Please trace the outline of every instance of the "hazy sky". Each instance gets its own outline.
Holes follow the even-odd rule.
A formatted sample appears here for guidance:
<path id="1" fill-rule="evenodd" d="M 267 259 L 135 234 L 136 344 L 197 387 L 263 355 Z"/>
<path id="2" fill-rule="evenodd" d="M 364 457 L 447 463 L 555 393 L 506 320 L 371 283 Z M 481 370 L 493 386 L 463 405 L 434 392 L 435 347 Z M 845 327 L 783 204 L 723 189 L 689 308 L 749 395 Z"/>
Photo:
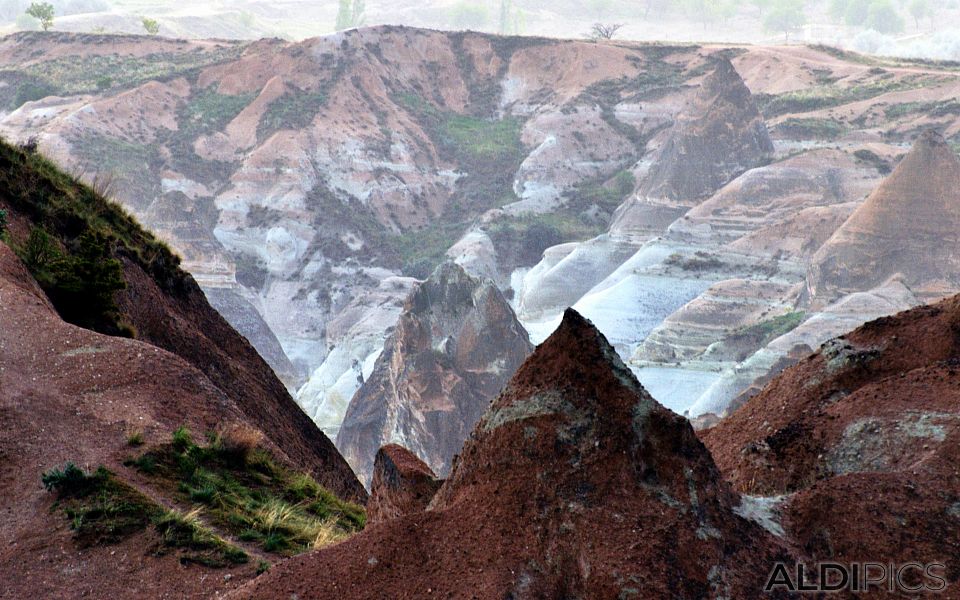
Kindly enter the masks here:
<path id="1" fill-rule="evenodd" d="M 331 33 L 337 29 L 357 25 L 398 24 L 445 29 L 470 29 L 501 33 L 575 38 L 588 36 L 594 23 L 620 26 L 615 35 L 618 39 L 771 43 L 827 43 L 866 52 L 960 60 L 960 0 L 450 0 L 204 0 L 187 2 L 168 0 L 49 0 L 55 9 L 54 30 L 144 33 L 143 17 L 157 20 L 161 36 L 250 38 L 277 36 L 298 39 Z M 23 14 L 31 0 L 0 0 L 0 18 L 4 31 L 38 27 L 39 23 Z"/>

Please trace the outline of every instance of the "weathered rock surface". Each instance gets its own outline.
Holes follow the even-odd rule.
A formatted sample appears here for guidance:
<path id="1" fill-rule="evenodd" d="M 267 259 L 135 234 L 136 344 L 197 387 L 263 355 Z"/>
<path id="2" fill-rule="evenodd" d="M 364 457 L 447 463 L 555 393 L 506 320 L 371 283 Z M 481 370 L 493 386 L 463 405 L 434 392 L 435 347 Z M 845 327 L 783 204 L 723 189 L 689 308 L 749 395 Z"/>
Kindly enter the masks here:
<path id="1" fill-rule="evenodd" d="M 389 520 L 425 510 L 442 484 L 442 480 L 438 479 L 426 464 L 406 449 L 396 444 L 388 444 L 378 451 L 375 460 L 370 497 L 366 507 L 368 524 Z"/>
<path id="2" fill-rule="evenodd" d="M 605 599 L 642 592 L 652 597 L 758 597 L 772 560 L 789 555 L 772 534 L 735 514 L 739 500 L 721 479 L 711 459 L 686 420 L 664 409 L 644 391 L 600 333 L 577 313 L 568 310 L 560 327 L 524 364 L 478 424 L 451 474 L 426 511 L 376 525 L 340 545 L 282 562 L 233 596 L 239 598 L 315 597 L 334 594 L 341 598 L 461 595 L 464 588 L 477 598 L 580 596 Z"/>
<path id="3" fill-rule="evenodd" d="M 695 416 L 710 412 L 720 415 L 725 415 L 733 411 L 761 389 L 782 370 L 804 357 L 830 339 L 849 331 L 871 320 L 896 313 L 916 306 L 919 302 L 910 290 L 900 280 L 894 279 L 875 289 L 846 296 L 819 311 L 804 316 L 803 322 L 763 346 L 744 360 L 724 369 L 721 375 L 689 408 L 690 415 Z"/>
<path id="4" fill-rule="evenodd" d="M 363 367 L 383 344 L 365 323 L 390 326 L 410 285 L 382 285 L 387 279 L 425 278 L 448 252 L 470 272 L 508 287 L 513 268 L 532 266 L 550 244 L 601 233 L 621 197 L 584 198 L 578 187 L 604 181 L 637 162 L 645 152 L 645 137 L 669 124 L 688 92 L 683 83 L 703 61 L 692 46 L 650 50 L 644 45 L 609 45 L 377 26 L 294 43 L 270 40 L 247 43 L 170 41 L 143 37 L 19 34 L 0 43 L 10 69 L 0 98 L 12 102 L 27 70 L 41 72 L 58 86 L 58 95 L 26 103 L 2 118 L 3 133 L 24 140 L 36 134 L 42 147 L 63 164 L 87 176 L 115 173 L 117 198 L 182 253 L 185 266 L 251 340 L 320 425 L 332 435 Z M 105 55 L 112 52 L 141 67 L 107 90 L 63 77 L 63 61 L 85 56 L 94 82 Z M 647 70 L 669 75 L 647 84 Z M 505 227 L 518 234 L 492 235 Z"/>
<path id="5" fill-rule="evenodd" d="M 263 355 L 310 415 L 330 435 L 336 435 L 345 406 L 372 368 L 415 278 L 423 280 L 446 254 L 476 277 L 490 278 L 503 290 L 536 341 L 550 334 L 568 305 L 592 317 L 626 359 L 663 320 L 718 282 L 741 278 L 788 286 L 804 280 L 812 256 L 899 159 L 920 128 L 936 127 L 950 137 L 958 130 L 953 105 L 960 89 L 958 73 L 937 64 L 890 62 L 880 67 L 814 47 L 604 44 L 377 26 L 299 42 L 182 41 L 154 37 L 22 33 L 0 40 L 3 115 L 0 130 L 19 141 L 36 135 L 46 152 L 85 177 L 114 173 L 116 198 L 174 246 L 211 300 Z M 40 76 L 54 84 L 56 94 L 14 107 L 22 82 Z M 696 347 L 708 341 L 696 324 L 685 334 L 679 320 L 669 326 L 678 345 Z M 951 292 L 950 282 L 934 281 L 915 291 L 924 300 Z M 658 265 L 676 255 L 691 266 L 718 259 L 721 267 L 681 269 Z M 719 174 L 703 197 L 670 199 L 702 188 L 708 173 Z M 763 151 L 762 121 L 775 142 L 772 155 Z M 662 386 L 651 386 L 664 403 L 678 407 Z M 639 194 L 611 184 L 631 177 Z M 810 318 L 834 298 L 803 309 Z M 106 74 L 114 86 L 100 90 L 94 84 Z"/>
<path id="6" fill-rule="evenodd" d="M 780 496 L 779 510 L 786 534 L 815 561 L 936 562 L 947 565 L 944 575 L 950 590 L 960 578 L 955 566 L 960 550 L 951 536 L 934 534 L 957 526 L 956 500 L 960 491 L 960 476 L 956 467 L 960 449 L 960 343 L 960 298 L 954 298 L 873 321 L 848 334 L 828 341 L 819 351 L 776 377 L 762 392 L 702 436 L 726 478 L 741 492 L 769 497 Z"/>
<path id="7" fill-rule="evenodd" d="M 531 346 L 526 333 L 501 293 L 492 282 L 478 280 L 468 275 L 460 266 L 448 261 L 443 264 L 407 298 L 400 317 L 373 369 L 350 401 L 336 440 L 338 447 L 363 481 L 370 483 L 377 449 L 388 443 L 398 443 L 411 451 L 442 477 L 448 473 L 452 459 L 490 402 L 530 352 Z"/>
<path id="8" fill-rule="evenodd" d="M 664 213 L 695 205 L 747 170 L 757 166 L 774 152 L 774 147 L 751 93 L 730 61 L 722 57 L 717 59 L 713 72 L 704 79 L 696 96 L 677 117 L 666 140 L 639 191 L 637 199 L 620 210 L 611 228 L 612 232 L 626 235 L 650 228 L 648 222 L 658 211 Z"/>
<path id="9" fill-rule="evenodd" d="M 916 142 L 911 150 L 892 173 L 829 239 L 813 258 L 808 279 L 808 289 L 813 298 L 822 302 L 842 294 L 870 289 L 894 275 L 901 275 L 906 283 L 919 297 L 929 299 L 939 298 L 960 285 L 960 180 L 960 159 L 940 135 L 928 130 Z"/>

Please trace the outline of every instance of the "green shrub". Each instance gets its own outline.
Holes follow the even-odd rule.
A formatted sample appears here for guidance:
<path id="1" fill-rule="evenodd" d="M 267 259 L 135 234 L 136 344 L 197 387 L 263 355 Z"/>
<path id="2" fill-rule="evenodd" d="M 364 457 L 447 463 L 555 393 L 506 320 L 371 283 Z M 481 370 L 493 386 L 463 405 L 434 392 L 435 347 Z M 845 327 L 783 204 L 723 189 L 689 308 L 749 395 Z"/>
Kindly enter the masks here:
<path id="1" fill-rule="evenodd" d="M 12 108 L 16 109 L 28 102 L 39 100 L 52 95 L 57 95 L 60 91 L 55 85 L 42 81 L 29 81 L 20 85 L 14 98 Z"/>
<path id="2" fill-rule="evenodd" d="M 6 210 L 0 208 L 0 239 L 4 238 L 8 225 L 8 214 Z"/>
<path id="3" fill-rule="evenodd" d="M 258 139 L 263 140 L 273 133 L 282 129 L 298 130 L 307 127 L 327 101 L 328 97 L 325 92 L 312 92 L 298 89 L 294 89 L 277 98 L 269 104 L 258 125 Z"/>
<path id="4" fill-rule="evenodd" d="M 151 473 L 166 487 L 177 491 L 183 500 L 202 506 L 212 523 L 244 541 L 256 543 L 267 552 L 289 555 L 339 540 L 362 528 L 366 522 L 363 508 L 342 501 L 307 474 L 293 472 L 275 463 L 267 452 L 258 448 L 250 450 L 246 460 L 237 460 L 237 455 L 225 448 L 223 433 L 208 436 L 210 441 L 206 446 L 196 445 L 182 427 L 174 433 L 175 442 L 145 454 L 128 464 L 143 462 L 149 455 L 154 466 Z"/>
<path id="5" fill-rule="evenodd" d="M 126 287 L 121 263 L 113 257 L 109 239 L 104 234 L 89 230 L 80 235 L 75 244 L 75 250 L 70 253 L 63 253 L 50 234 L 42 228 L 34 226 L 18 253 L 34 277 L 44 290 L 63 318 L 72 323 L 94 329 L 107 328 L 119 320 L 118 310 L 114 298 L 114 293 Z"/>
<path id="6" fill-rule="evenodd" d="M 73 463 L 69 462 L 59 469 L 54 469 L 41 475 L 41 480 L 45 488 L 49 491 L 55 491 L 64 494 L 80 493 L 86 490 L 91 481 L 91 477 Z"/>
<path id="7" fill-rule="evenodd" d="M 72 463 L 68 463 L 61 469 L 55 469 L 43 474 L 41 479 L 46 489 L 57 493 L 58 503 L 69 520 L 78 542 L 82 546 L 110 544 L 118 542 L 132 534 L 144 530 L 159 511 L 159 507 L 147 497 L 127 484 L 116 479 L 112 473 L 102 466 L 92 473 L 87 473 Z"/>
<path id="8" fill-rule="evenodd" d="M 182 452 L 189 449 L 193 444 L 192 436 L 189 430 L 185 426 L 181 426 L 172 433 L 172 443 L 175 450 Z"/>

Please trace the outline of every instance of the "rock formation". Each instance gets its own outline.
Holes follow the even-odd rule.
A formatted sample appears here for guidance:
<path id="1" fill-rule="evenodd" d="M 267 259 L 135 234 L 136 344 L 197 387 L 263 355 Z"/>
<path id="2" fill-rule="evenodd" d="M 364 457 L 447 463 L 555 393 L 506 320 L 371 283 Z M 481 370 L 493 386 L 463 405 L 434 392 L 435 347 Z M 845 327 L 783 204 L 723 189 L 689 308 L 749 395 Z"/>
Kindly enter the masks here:
<path id="1" fill-rule="evenodd" d="M 686 420 L 664 409 L 645 392 L 600 333 L 577 313 L 568 310 L 559 329 L 531 355 L 477 425 L 447 480 L 426 511 L 379 524 L 336 546 L 284 562 L 236 593 L 237 598 L 339 597 L 344 599 L 374 597 L 458 596 L 468 589 L 475 598 L 557 597 L 759 597 L 772 560 L 788 555 L 772 534 L 733 512 L 738 502 Z"/>
<path id="2" fill-rule="evenodd" d="M 945 563 L 948 586 L 955 587 L 960 575 L 953 566 L 960 557 L 960 549 L 950 537 L 933 533 L 958 526 L 957 500 L 960 496 L 960 476 L 956 467 L 960 451 L 960 297 L 869 322 L 853 332 L 825 343 L 819 351 L 787 370 L 741 408 L 701 435 L 727 479 L 743 493 L 777 498 L 787 533 L 814 560 Z"/>
<path id="3" fill-rule="evenodd" d="M 55 497 L 40 486 L 41 474 L 70 462 L 90 471 L 104 465 L 125 485 L 141 489 L 135 470 L 123 465 L 134 451 L 128 439 L 135 433 L 139 444 L 157 445 L 169 440 L 172 432 L 183 425 L 196 434 L 228 429 L 246 431 L 281 464 L 310 473 L 338 496 L 363 501 L 365 492 L 331 442 L 311 424 L 255 350 L 212 309 L 190 276 L 179 269 L 175 257 L 119 209 L 58 170 L 38 154 L 0 143 L 0 211 L 4 212 L 5 230 L 0 250 L 0 495 L 7 514 L 0 530 L 0 568 L 6 575 L 2 595 L 12 597 L 189 597 L 218 592 L 235 585 L 230 577 L 254 575 L 253 565 L 231 566 L 224 576 L 212 577 L 205 567 L 186 572 L 174 553 L 161 553 L 156 533 L 146 529 L 109 545 L 97 544 L 80 548 L 61 510 L 51 509 Z M 171 497 L 154 489 L 150 498 L 166 509 Z M 123 511 L 123 506 L 105 505 L 102 515 Z M 80 318 L 78 311 L 100 311 L 95 318 Z M 102 246 L 94 246 L 90 239 L 105 240 Z M 96 329 L 135 338 L 106 335 Z"/>
<path id="4" fill-rule="evenodd" d="M 370 524 L 400 517 L 409 514 L 425 510 L 442 483 L 424 462 L 404 448 L 395 444 L 388 444 L 378 451 L 375 459 L 370 498 L 367 504 L 367 523 Z"/>
<path id="5" fill-rule="evenodd" d="M 895 170 L 846 221 L 814 256 L 808 275 L 808 291 L 814 299 L 822 302 L 843 294 L 870 289 L 899 273 L 908 287 L 921 298 L 933 299 L 942 297 L 960 285 L 960 196 L 960 160 L 941 136 L 931 130 L 922 134 Z"/>
<path id="6" fill-rule="evenodd" d="M 466 274 L 460 266 L 448 261 L 442 264 L 407 300 L 399 320 L 371 374 L 352 398 L 337 438 L 337 445 L 361 479 L 369 484 L 377 451 L 384 444 L 396 442 L 409 449 L 427 463 L 441 477 L 448 473 L 451 460 L 493 398 L 531 350 L 527 335 L 501 293 L 492 282 L 478 280 Z"/>
<path id="7" fill-rule="evenodd" d="M 755 166 L 773 152 L 773 145 L 751 93 L 729 60 L 720 57 L 713 72 L 705 78 L 697 95 L 689 107 L 678 116 L 672 133 L 640 192 L 647 197 L 691 202 L 703 199 L 737 176 Z"/>
<path id="8" fill-rule="evenodd" d="M 750 91 L 728 58 L 719 57 L 712 73 L 704 79 L 696 96 L 677 117 L 670 134 L 650 169 L 635 199 L 619 209 L 610 231 L 621 234 L 654 233 L 657 228 L 665 229 L 668 224 L 740 174 L 756 166 L 773 153 L 773 145 Z"/>

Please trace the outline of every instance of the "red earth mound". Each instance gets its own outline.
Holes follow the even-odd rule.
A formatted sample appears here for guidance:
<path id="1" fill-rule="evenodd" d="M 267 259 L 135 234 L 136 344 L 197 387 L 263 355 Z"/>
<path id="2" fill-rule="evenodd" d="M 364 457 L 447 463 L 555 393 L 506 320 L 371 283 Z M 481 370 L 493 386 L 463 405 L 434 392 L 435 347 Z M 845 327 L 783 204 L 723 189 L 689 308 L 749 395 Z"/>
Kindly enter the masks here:
<path id="1" fill-rule="evenodd" d="M 157 536 L 149 530 L 115 545 L 78 548 L 62 510 L 52 510 L 53 496 L 41 487 L 41 473 L 70 461 L 89 469 L 102 465 L 131 477 L 132 473 L 120 465 L 131 451 L 126 442 L 129 433 L 140 430 L 148 440 L 168 439 L 171 431 L 184 423 L 194 431 L 212 430 L 224 423 L 245 423 L 244 415 L 204 374 L 176 355 L 142 342 L 101 335 L 63 322 L 17 257 L 5 244 L 0 243 L 0 476 L 4 514 L 0 522 L 0 570 L 3 574 L 0 598 L 157 597 L 203 597 L 229 586 L 223 575 L 253 576 L 252 564 L 213 574 L 208 569 L 181 567 L 175 556 L 155 557 L 149 549 L 157 546 Z"/>
<path id="2" fill-rule="evenodd" d="M 816 353 L 782 373 L 756 397 L 701 436 L 730 482 L 743 493 L 778 497 L 785 531 L 804 555 L 814 560 L 944 563 L 949 587 L 945 597 L 958 597 L 956 587 L 960 578 L 960 544 L 953 534 L 960 522 L 960 296 L 871 322 L 849 334 L 828 342 Z"/>
<path id="3" fill-rule="evenodd" d="M 416 597 L 535 598 L 649 598 L 758 597 L 773 560 L 787 553 L 769 533 L 733 513 L 738 501 L 686 420 L 659 406 L 633 377 L 601 334 L 586 319 L 569 309 L 559 329 L 530 356 L 478 424 L 446 481 L 426 511 L 371 525 L 364 532 L 334 547 L 285 561 L 235 593 L 237 598 L 412 598 Z"/>
<path id="4" fill-rule="evenodd" d="M 408 514 L 425 510 L 442 483 L 425 463 L 408 450 L 396 444 L 390 444 L 381 448 L 376 455 L 372 483 L 371 493 L 367 506 L 367 522 L 372 523 L 395 518 Z"/>

